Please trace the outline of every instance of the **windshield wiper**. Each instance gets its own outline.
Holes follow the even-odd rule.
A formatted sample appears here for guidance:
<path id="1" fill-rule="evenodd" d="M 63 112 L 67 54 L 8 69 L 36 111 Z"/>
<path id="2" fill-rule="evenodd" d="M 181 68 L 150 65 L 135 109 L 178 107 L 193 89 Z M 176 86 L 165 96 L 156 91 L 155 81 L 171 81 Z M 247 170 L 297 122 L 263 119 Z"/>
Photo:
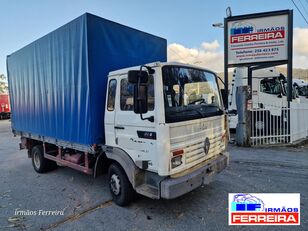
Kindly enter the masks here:
<path id="1" fill-rule="evenodd" d="M 198 112 L 203 118 L 205 115 L 203 113 L 196 108 L 192 108 L 194 109 L 186 110 L 187 111 L 195 111 Z"/>
<path id="2" fill-rule="evenodd" d="M 209 104 L 204 104 L 201 106 L 204 106 L 206 108 L 210 107 L 211 108 L 216 108 L 220 111 L 222 111 L 224 110 L 217 105 Z"/>
<path id="3" fill-rule="evenodd" d="M 206 103 L 204 98 L 200 98 L 202 99 L 198 99 L 193 101 L 188 104 L 189 105 L 195 104 L 195 103 L 199 102 L 201 103 L 199 104 Z"/>

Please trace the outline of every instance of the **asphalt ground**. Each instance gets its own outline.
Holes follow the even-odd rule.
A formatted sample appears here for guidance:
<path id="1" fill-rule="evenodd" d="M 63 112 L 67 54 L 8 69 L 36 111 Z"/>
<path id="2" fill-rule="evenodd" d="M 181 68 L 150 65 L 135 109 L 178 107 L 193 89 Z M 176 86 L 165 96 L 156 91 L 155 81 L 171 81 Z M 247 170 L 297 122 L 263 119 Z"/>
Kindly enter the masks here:
<path id="1" fill-rule="evenodd" d="M 274 148 L 240 148 L 233 145 L 229 145 L 230 159 L 230 166 L 219 174 L 211 184 L 199 188 L 194 191 L 174 200 L 153 200 L 141 196 L 133 203 L 127 207 L 120 207 L 112 202 L 105 175 L 95 178 L 65 167 L 61 167 L 46 174 L 39 174 L 35 172 L 25 150 L 19 151 L 19 137 L 12 136 L 9 120 L 0 121 L 0 230 L 156 230 L 243 230 L 308 230 L 308 146 L 302 146 L 295 148 L 280 147 Z M 301 193 L 301 226 L 228 226 L 228 193 L 234 192 L 267 193 Z M 28 211 L 29 215 L 16 215 L 19 211 Z M 41 214 L 47 211 L 58 211 L 59 214 Z"/>

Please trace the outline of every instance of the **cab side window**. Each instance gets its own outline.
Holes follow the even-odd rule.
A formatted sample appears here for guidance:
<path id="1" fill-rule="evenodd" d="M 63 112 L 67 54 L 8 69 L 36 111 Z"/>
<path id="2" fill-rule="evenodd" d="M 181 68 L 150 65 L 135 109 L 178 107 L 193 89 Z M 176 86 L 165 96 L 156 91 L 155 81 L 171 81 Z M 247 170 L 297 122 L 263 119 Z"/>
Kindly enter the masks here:
<path id="1" fill-rule="evenodd" d="M 134 89 L 134 85 L 130 83 L 129 83 L 127 78 L 121 80 L 121 85 L 120 92 L 121 90 L 120 97 L 120 106 L 121 110 L 126 111 L 132 111 L 133 109 L 133 103 Z"/>
<path id="2" fill-rule="evenodd" d="M 134 107 L 133 103 L 134 91 L 134 85 L 130 83 L 129 83 L 127 78 L 125 78 L 121 80 L 120 92 L 121 90 L 120 97 L 120 109 L 124 111 L 133 111 Z M 153 111 L 154 109 L 154 80 L 152 76 L 150 76 L 148 82 L 148 109 L 149 111 Z"/>
<path id="3" fill-rule="evenodd" d="M 107 110 L 110 111 L 114 111 L 115 103 L 116 88 L 117 82 L 115 79 L 111 79 L 109 82 L 108 93 Z"/>

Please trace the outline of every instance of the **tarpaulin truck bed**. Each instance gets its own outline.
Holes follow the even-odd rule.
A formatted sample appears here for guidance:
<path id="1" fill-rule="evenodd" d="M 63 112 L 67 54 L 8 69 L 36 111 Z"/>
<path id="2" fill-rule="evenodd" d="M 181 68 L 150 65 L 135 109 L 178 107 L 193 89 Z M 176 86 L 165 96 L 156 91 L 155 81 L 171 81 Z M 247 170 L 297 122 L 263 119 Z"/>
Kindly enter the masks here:
<path id="1" fill-rule="evenodd" d="M 104 144 L 104 120 L 105 98 L 107 83 L 107 76 L 110 71 L 157 61 L 165 62 L 167 57 L 166 50 L 167 43 L 165 39 L 127 27 L 105 19 L 86 13 L 65 25 L 37 40 L 7 57 L 7 63 L 9 90 L 11 95 L 12 129 L 23 134 L 30 134 L 34 137 L 44 137 L 83 145 Z"/>

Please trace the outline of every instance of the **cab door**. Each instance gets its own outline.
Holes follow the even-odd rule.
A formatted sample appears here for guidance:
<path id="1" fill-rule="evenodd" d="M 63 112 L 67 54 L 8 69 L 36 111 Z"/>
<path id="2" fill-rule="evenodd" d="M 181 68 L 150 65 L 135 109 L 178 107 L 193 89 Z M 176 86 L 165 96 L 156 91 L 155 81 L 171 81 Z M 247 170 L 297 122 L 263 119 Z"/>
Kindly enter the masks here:
<path id="1" fill-rule="evenodd" d="M 127 75 L 122 75 L 119 79 L 117 93 L 116 109 L 114 128 L 115 134 L 115 142 L 117 146 L 127 152 L 134 161 L 146 161 L 148 164 L 148 169 L 155 169 L 156 161 L 156 157 L 155 153 L 156 147 L 156 140 L 155 123 L 147 120 L 142 120 L 139 114 L 134 113 L 134 85 L 128 82 Z M 142 116 L 145 118 L 151 116 L 155 116 L 154 109 L 155 108 L 154 83 L 153 77 L 150 77 L 148 87 L 148 112 Z"/>

